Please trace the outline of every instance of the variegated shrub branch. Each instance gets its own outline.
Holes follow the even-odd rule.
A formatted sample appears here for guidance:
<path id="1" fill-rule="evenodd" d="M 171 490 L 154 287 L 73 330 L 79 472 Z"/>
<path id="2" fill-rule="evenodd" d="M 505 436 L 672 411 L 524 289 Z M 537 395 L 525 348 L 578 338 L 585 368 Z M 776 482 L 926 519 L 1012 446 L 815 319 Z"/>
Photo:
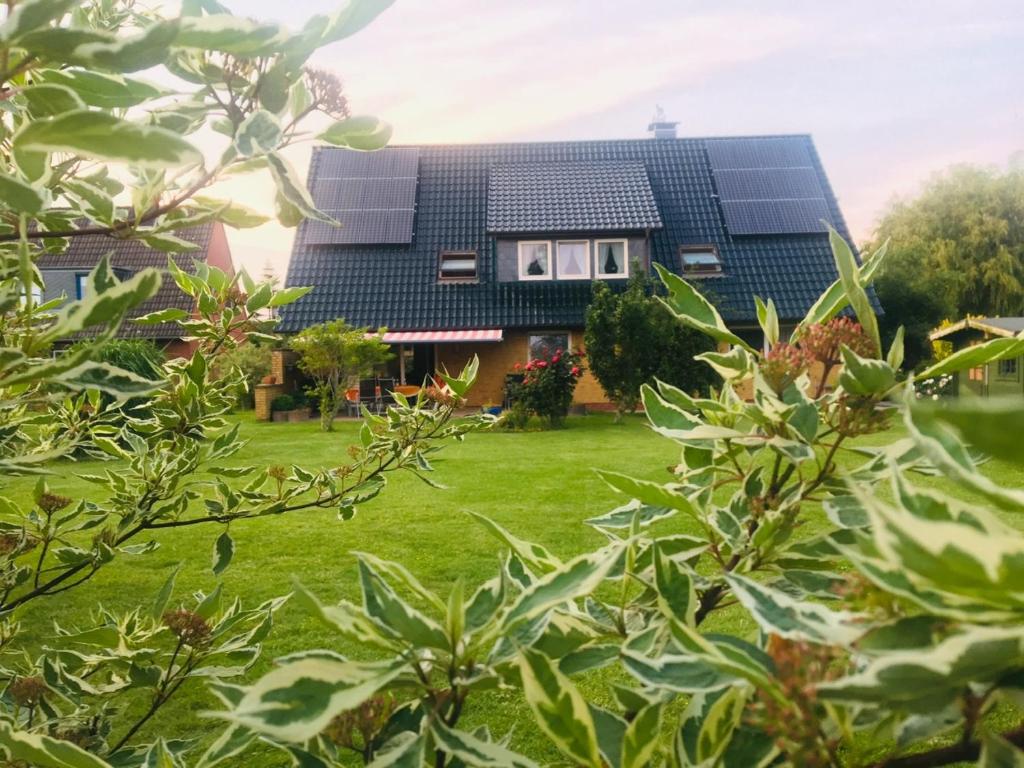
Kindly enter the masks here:
<path id="1" fill-rule="evenodd" d="M 756 350 L 727 328 L 715 308 L 685 281 L 662 270 L 671 311 L 721 344 L 701 357 L 723 377 L 723 387 L 709 398 L 696 398 L 666 384 L 644 387 L 643 402 L 653 430 L 680 445 L 680 459 L 667 483 L 602 471 L 602 478 L 630 501 L 587 522 L 608 539 L 605 548 L 565 561 L 487 520 L 481 522 L 509 549 L 500 574 L 470 594 L 458 583 L 446 598 L 429 592 L 400 565 L 360 555 L 361 604 L 323 605 L 300 589 L 302 605 L 377 661 L 356 661 L 325 650 L 291 656 L 254 685 L 224 696 L 230 735 L 259 734 L 301 761 L 342 766 L 353 752 L 369 765 L 535 766 L 536 760 L 513 750 L 508 735 L 462 727 L 467 712 L 493 688 L 518 690 L 535 723 L 570 764 L 595 767 L 937 766 L 972 760 L 983 766 L 1022 765 L 1021 693 L 1024 676 L 1024 536 L 999 517 L 1024 513 L 1024 492 L 1003 487 L 981 474 L 975 451 L 1020 460 L 1020 402 L 920 403 L 900 377 L 901 339 L 883 356 L 868 284 L 885 251 L 858 263 L 848 246 L 832 233 L 839 279 L 785 338 L 772 302 L 757 302 L 767 350 Z M 1024 353 L 1023 338 L 988 342 L 949 358 L 921 375 L 934 376 Z M 574 680 L 604 666 L 618 669 L 603 676 L 606 704 L 587 700 Z M 969 499 L 954 498 L 934 487 L 939 480 L 952 481 Z"/>

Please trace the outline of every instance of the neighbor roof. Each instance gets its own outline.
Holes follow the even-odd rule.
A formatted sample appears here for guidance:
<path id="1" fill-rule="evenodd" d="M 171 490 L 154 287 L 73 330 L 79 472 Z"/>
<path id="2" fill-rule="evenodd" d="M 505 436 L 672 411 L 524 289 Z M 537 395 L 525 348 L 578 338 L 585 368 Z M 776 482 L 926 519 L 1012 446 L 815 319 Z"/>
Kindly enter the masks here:
<path id="1" fill-rule="evenodd" d="M 166 270 L 168 254 L 149 247 L 137 240 L 127 240 L 101 235 L 85 235 L 69 238 L 69 247 L 64 252 L 43 254 L 36 262 L 40 270 L 91 270 L 105 254 L 110 254 L 111 267 L 133 273 L 149 268 Z M 130 313 L 129 318 L 171 308 L 178 308 L 191 312 L 194 308 L 193 299 L 182 292 L 171 278 L 165 274 L 161 286 L 156 294 Z M 209 223 L 175 232 L 176 236 L 199 246 L 197 250 L 175 255 L 175 263 L 185 271 L 194 272 L 194 260 L 205 260 L 213 233 L 214 224 Z M 117 333 L 120 338 L 147 338 L 163 340 L 179 338 L 183 333 L 176 323 L 164 323 L 153 325 L 139 325 L 128 320 Z"/>
<path id="2" fill-rule="evenodd" d="M 588 141 L 418 146 L 418 175 L 412 243 L 399 245 L 323 245 L 309 241 L 313 226 L 304 222 L 297 232 L 286 284 L 315 286 L 313 291 L 284 310 L 281 329 L 293 333 L 311 324 L 341 317 L 355 324 L 403 330 L 580 326 L 592 292 L 588 281 L 498 282 L 495 261 L 496 231 L 520 231 L 520 227 L 576 229 L 570 214 L 584 220 L 597 234 L 603 221 L 622 230 L 649 230 L 652 260 L 680 272 L 680 245 L 715 245 L 723 265 L 723 276 L 704 282 L 726 320 L 738 324 L 756 323 L 754 295 L 773 299 L 783 320 L 798 320 L 837 276 L 826 233 L 743 235 L 730 233 L 723 217 L 708 150 L 709 138 Z M 825 201 L 829 219 L 849 242 L 849 233 L 809 135 L 737 138 L 757 146 L 759 153 L 777 147 L 809 158 Z M 596 211 L 572 195 L 557 199 L 554 183 L 568 178 L 583 179 L 589 184 L 600 178 L 623 193 L 625 200 L 611 195 L 608 212 Z M 454 284 L 437 281 L 438 254 L 447 251 L 477 251 L 479 282 Z M 313 153 L 308 180 L 316 198 L 320 178 L 344 149 L 319 148 Z M 542 189 L 541 200 L 532 200 L 531 190 Z"/>
<path id="3" fill-rule="evenodd" d="M 996 336 L 1005 337 L 1012 337 L 1024 332 L 1024 317 L 998 317 L 994 318 L 982 317 L 969 317 L 945 327 L 935 330 L 930 335 L 931 340 L 938 340 L 968 330 L 976 330 Z"/>

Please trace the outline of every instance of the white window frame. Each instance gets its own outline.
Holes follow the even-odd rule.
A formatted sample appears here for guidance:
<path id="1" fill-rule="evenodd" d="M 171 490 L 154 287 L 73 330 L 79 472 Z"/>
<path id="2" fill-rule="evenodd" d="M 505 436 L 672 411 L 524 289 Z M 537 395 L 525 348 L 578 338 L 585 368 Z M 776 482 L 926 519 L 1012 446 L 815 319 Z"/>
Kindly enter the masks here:
<path id="1" fill-rule="evenodd" d="M 620 238 L 609 238 L 594 241 L 594 273 L 598 279 L 627 279 L 629 276 L 630 264 L 628 239 Z M 620 243 L 623 247 L 624 272 L 620 273 L 606 273 L 602 271 L 600 252 L 602 244 L 613 244 Z"/>
<path id="2" fill-rule="evenodd" d="M 591 241 L 587 239 L 565 239 L 556 241 L 554 263 L 557 280 L 591 280 L 591 262 L 592 258 L 591 247 Z M 558 249 L 563 244 L 583 244 L 587 250 L 583 261 L 584 273 L 579 275 L 568 275 L 562 276 L 558 254 Z"/>
<path id="3" fill-rule="evenodd" d="M 551 330 L 536 330 L 527 332 L 526 336 L 527 344 L 527 361 L 530 362 L 534 359 L 532 356 L 532 348 L 531 337 L 540 336 L 566 335 L 567 339 L 566 347 L 562 351 L 567 352 L 572 349 L 572 332 L 568 330 L 556 329 Z"/>
<path id="4" fill-rule="evenodd" d="M 552 241 L 548 240 L 530 240 L 528 241 L 518 241 L 517 246 L 517 272 L 521 281 L 529 281 L 554 280 L 555 264 L 555 254 Z M 523 259 L 523 248 L 530 245 L 546 245 L 548 253 L 548 273 L 545 275 L 529 275 L 524 268 Z"/>

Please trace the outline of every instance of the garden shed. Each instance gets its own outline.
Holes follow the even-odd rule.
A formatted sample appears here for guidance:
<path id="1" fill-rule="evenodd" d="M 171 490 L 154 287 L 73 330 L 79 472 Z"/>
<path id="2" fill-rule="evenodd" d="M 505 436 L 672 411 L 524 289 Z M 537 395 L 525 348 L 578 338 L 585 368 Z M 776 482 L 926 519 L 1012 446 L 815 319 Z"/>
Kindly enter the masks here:
<path id="1" fill-rule="evenodd" d="M 1004 396 L 1009 395 L 1024 395 L 1024 379 L 1021 374 L 1024 361 L 1019 357 L 996 361 L 958 373 L 955 388 L 956 395 Z M 968 317 L 960 321 L 935 331 L 929 336 L 934 341 L 942 341 L 951 343 L 954 351 L 995 338 L 1012 338 L 1024 333 L 1024 317 Z"/>

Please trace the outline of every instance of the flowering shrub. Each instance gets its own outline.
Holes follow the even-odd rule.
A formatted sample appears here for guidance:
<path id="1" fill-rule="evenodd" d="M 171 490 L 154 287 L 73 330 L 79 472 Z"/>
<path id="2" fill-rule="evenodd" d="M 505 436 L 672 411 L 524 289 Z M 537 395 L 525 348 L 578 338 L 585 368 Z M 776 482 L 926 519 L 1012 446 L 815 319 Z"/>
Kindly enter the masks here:
<path id="1" fill-rule="evenodd" d="M 520 398 L 528 410 L 534 413 L 553 428 L 562 426 L 569 410 L 576 385 L 583 372 L 582 353 L 556 349 L 554 354 L 537 358 L 528 362 L 523 366 L 516 364 L 516 370 L 522 370 L 524 375 L 520 389 Z"/>
<path id="2" fill-rule="evenodd" d="M 952 374 L 948 374 L 941 376 L 922 380 L 914 382 L 915 394 L 916 398 L 920 399 L 925 398 L 937 400 L 941 397 L 955 394 L 955 389 L 953 385 L 955 378 Z"/>

